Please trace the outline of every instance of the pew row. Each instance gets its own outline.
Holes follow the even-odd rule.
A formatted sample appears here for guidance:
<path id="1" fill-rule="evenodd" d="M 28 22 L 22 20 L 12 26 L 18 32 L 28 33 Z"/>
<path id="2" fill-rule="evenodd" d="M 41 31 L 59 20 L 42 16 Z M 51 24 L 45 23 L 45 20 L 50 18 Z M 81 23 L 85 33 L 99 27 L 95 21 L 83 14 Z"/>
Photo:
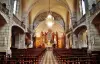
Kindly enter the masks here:
<path id="1" fill-rule="evenodd" d="M 14 49 L 16 48 L 12 49 L 12 57 L 7 56 L 9 57 L 4 56 L 4 57 L 1 61 L 0 59 L 0 64 L 38 64 L 41 60 L 41 58 L 45 52 L 45 48 L 37 48 L 23 49 Z"/>
<path id="2" fill-rule="evenodd" d="M 59 62 L 59 63 L 64 64 L 96 64 L 96 60 L 95 56 L 91 56 L 91 55 L 87 53 L 87 49 L 67 49 L 64 48 L 60 49 L 53 49 L 53 52 Z"/>

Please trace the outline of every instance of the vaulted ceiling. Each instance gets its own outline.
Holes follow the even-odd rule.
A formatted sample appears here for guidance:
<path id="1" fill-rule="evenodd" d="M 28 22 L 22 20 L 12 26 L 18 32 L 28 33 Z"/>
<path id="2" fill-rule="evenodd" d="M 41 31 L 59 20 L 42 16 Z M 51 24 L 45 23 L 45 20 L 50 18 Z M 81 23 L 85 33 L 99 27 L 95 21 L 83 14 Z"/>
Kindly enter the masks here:
<path id="1" fill-rule="evenodd" d="M 22 0 L 23 6 L 23 12 L 26 13 L 30 13 L 31 18 L 30 21 L 33 21 L 37 15 L 38 15 L 43 12 L 48 11 L 49 4 L 49 0 Z M 55 12 L 62 16 L 62 17 L 66 22 L 66 16 L 67 12 L 71 12 L 70 13 L 74 12 L 76 7 L 75 8 L 76 2 L 78 0 L 50 0 L 50 7 L 51 11 Z"/>
<path id="2" fill-rule="evenodd" d="M 44 12 L 48 12 L 49 10 L 49 0 L 22 0 L 22 2 L 23 6 L 22 4 L 23 13 L 28 14 L 30 23 L 32 24 L 34 22 L 37 17 L 38 16 L 42 13 Z M 69 17 L 67 17 L 70 12 L 70 16 L 74 11 L 75 13 L 76 5 L 77 0 L 50 0 L 50 11 L 54 12 L 60 16 L 61 16 L 61 17 L 63 20 L 65 24 L 66 27 L 66 23 L 68 22 L 67 18 Z M 42 26 L 41 25 L 43 24 L 39 25 L 41 28 Z M 57 24 L 56 24 L 57 26 L 59 25 Z M 60 24 L 59 27 L 61 26 Z"/>

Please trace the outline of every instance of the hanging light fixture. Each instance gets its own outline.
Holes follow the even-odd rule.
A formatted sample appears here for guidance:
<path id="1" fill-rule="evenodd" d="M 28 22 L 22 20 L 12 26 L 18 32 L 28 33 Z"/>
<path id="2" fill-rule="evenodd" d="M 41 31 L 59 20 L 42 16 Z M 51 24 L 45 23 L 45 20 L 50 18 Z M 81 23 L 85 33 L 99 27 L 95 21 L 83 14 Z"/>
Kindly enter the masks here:
<path id="1" fill-rule="evenodd" d="M 51 28 L 53 26 L 54 22 L 54 18 L 51 14 L 50 7 L 50 0 L 49 1 L 49 12 L 47 17 L 46 18 L 46 23 L 49 28 Z"/>

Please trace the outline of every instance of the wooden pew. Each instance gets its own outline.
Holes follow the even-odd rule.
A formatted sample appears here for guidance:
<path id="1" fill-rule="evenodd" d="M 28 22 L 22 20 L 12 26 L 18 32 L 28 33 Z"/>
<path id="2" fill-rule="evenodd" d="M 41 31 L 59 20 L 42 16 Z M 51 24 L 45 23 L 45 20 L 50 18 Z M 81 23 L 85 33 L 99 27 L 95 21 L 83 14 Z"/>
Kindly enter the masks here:
<path id="1" fill-rule="evenodd" d="M 100 64 L 100 51 L 91 51 L 91 56 L 97 57 L 96 58 L 96 64 Z"/>
<path id="2" fill-rule="evenodd" d="M 88 55 L 87 53 L 87 49 L 54 49 L 53 52 L 56 56 L 59 62 L 60 61 L 62 63 L 63 63 L 67 64 L 65 63 L 70 64 L 74 64 L 81 63 L 81 64 L 85 62 L 86 63 L 91 63 L 95 64 L 95 58 Z"/>
<path id="3" fill-rule="evenodd" d="M 29 49 L 12 49 L 12 58 L 8 58 L 7 61 L 7 62 L 11 63 L 10 62 L 14 63 L 25 64 L 29 63 L 27 64 L 34 64 L 32 63 L 37 64 L 38 64 L 40 60 L 40 59 L 43 55 L 45 52 L 45 48 L 41 49 L 43 48 L 39 49 L 41 48 L 31 48 Z"/>
<path id="4" fill-rule="evenodd" d="M 0 52 L 0 64 L 4 64 L 4 62 L 2 61 L 6 60 L 6 52 Z"/>

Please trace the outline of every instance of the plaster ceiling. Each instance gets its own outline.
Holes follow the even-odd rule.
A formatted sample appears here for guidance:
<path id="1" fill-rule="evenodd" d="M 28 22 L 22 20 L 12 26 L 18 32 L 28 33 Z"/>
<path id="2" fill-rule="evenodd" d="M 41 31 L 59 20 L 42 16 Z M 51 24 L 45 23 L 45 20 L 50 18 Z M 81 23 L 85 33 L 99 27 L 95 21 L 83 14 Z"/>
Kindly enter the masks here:
<path id="1" fill-rule="evenodd" d="M 42 13 L 45 12 L 49 11 L 49 0 L 22 0 L 23 4 L 23 8 L 21 9 L 23 9 L 23 13 L 28 14 L 30 23 L 32 24 L 37 16 Z M 78 0 L 50 0 L 50 11 L 54 12 L 60 15 L 63 19 L 66 25 L 67 21 L 67 14 L 70 13 L 70 14 L 75 11 L 75 2 Z M 44 27 L 43 23 L 44 22 L 40 23 L 38 27 L 36 28 L 37 30 L 36 31 L 40 32 L 43 28 Z M 63 28 L 59 26 L 61 25 L 57 24 L 56 23 L 56 28 L 55 29 L 58 27 L 62 29 L 60 29 L 63 33 L 64 32 Z M 46 30 L 48 28 L 45 28 L 45 32 Z M 57 31 L 61 32 L 59 30 Z"/>
<path id="2" fill-rule="evenodd" d="M 28 14 L 29 13 L 30 13 L 30 17 L 31 17 L 30 21 L 33 22 L 33 21 L 37 15 L 38 15 L 43 12 L 48 11 L 49 5 L 49 0 L 22 0 L 23 4 L 23 12 Z M 66 22 L 66 16 L 67 12 L 74 12 L 75 8 L 75 1 L 77 0 L 50 0 L 50 7 L 51 11 L 58 13 L 60 15 L 61 15 L 65 22 Z"/>
<path id="3" fill-rule="evenodd" d="M 33 5 L 35 5 L 39 3 L 40 5 L 43 4 L 41 5 L 48 6 L 48 2 L 49 0 L 28 0 L 22 0 L 23 6 L 23 11 L 26 12 L 30 10 L 35 6 Z M 75 5 L 74 7 L 75 3 L 76 0 L 51 0 L 49 1 L 51 1 L 51 4 L 49 5 L 56 5 L 58 2 L 60 6 L 66 7 L 66 8 L 72 10 L 70 11 L 74 11 L 74 9 Z M 40 4 L 40 3 L 41 3 L 42 4 Z M 45 3 L 45 4 L 44 5 L 44 3 Z M 67 7 L 67 6 L 68 6 L 69 7 Z M 30 8 L 31 8 L 31 9 L 30 9 Z"/>

